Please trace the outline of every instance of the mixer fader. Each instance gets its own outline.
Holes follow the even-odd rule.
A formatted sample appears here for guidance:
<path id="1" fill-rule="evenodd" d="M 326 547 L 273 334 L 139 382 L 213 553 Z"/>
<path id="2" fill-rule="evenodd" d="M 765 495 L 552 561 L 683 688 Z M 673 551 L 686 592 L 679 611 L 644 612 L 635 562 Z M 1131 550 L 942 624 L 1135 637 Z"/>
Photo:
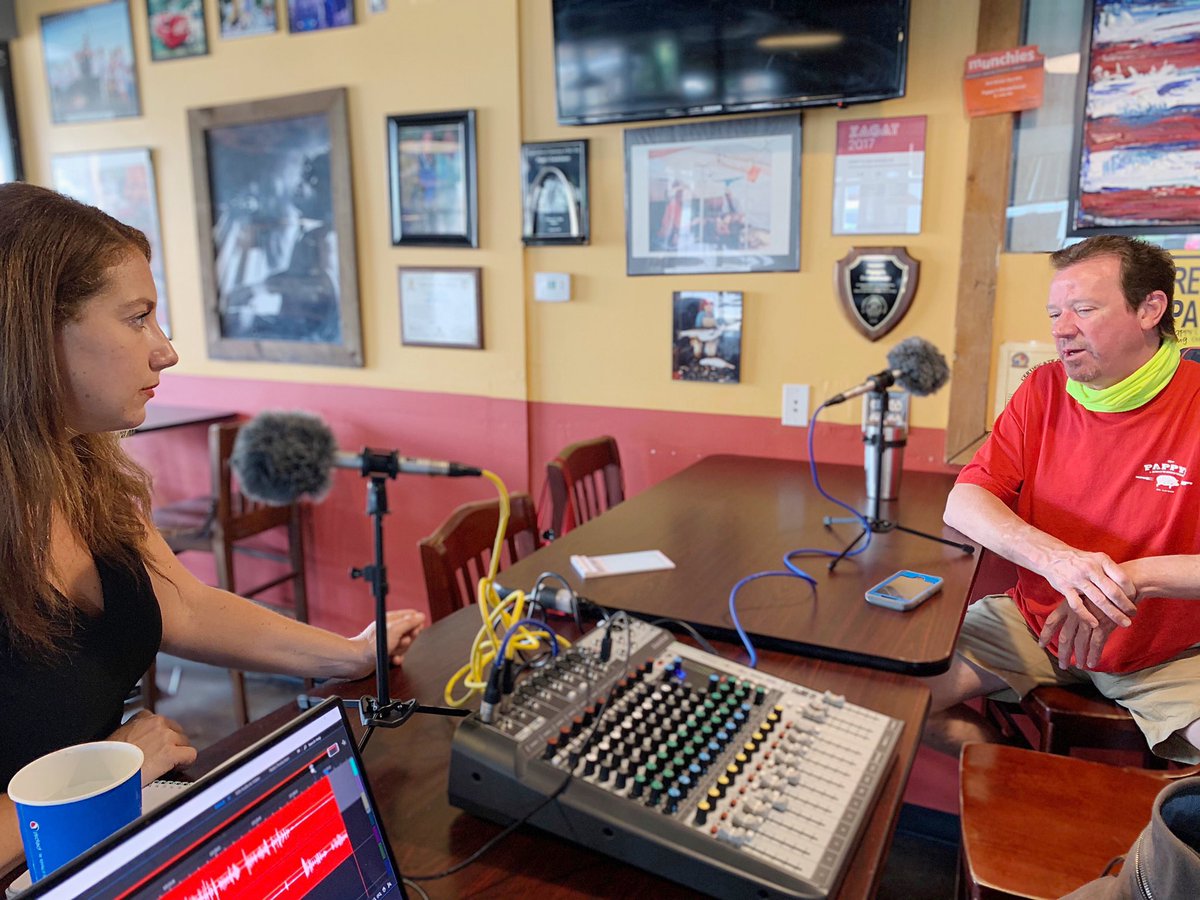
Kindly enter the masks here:
<path id="1" fill-rule="evenodd" d="M 457 806 L 495 821 L 514 821 L 558 793 L 529 819 L 536 826 L 719 897 L 825 897 L 834 889 L 893 758 L 902 723 L 827 692 L 817 692 L 675 642 L 667 632 L 639 621 L 616 625 L 607 660 L 599 628 L 519 686 L 490 725 L 473 716 L 462 723 L 453 742 L 449 799 Z"/>

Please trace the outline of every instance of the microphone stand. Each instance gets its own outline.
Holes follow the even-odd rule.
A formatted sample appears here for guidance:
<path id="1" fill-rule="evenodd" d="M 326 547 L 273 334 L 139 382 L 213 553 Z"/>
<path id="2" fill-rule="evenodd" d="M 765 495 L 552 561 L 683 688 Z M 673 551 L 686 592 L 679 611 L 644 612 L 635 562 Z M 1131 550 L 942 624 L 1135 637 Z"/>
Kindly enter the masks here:
<path id="1" fill-rule="evenodd" d="M 883 457 L 885 448 L 903 447 L 903 442 L 888 442 L 885 438 L 885 420 L 887 408 L 887 385 L 878 384 L 871 392 L 879 401 L 878 417 L 879 429 L 877 436 L 868 434 L 864 440 L 872 446 L 874 455 L 874 470 L 868 498 L 868 507 L 865 515 L 866 525 L 827 566 L 830 573 L 869 532 L 884 533 L 897 530 L 957 548 L 969 555 L 974 554 L 974 545 L 953 541 L 888 520 L 881 517 Z M 822 523 L 826 526 L 843 523 L 862 523 L 861 519 L 854 517 L 837 517 L 825 516 Z"/>
<path id="2" fill-rule="evenodd" d="M 383 517 L 388 514 L 387 491 L 387 478 L 394 479 L 401 469 L 397 452 L 367 448 L 362 452 L 360 474 L 368 478 L 367 513 L 373 520 L 374 544 L 374 560 L 372 564 L 350 569 L 350 578 L 368 580 L 375 602 L 376 643 L 376 696 L 364 696 L 358 701 L 361 723 L 369 729 L 379 726 L 394 728 L 403 724 L 416 713 L 460 717 L 469 715 L 469 710 L 419 704 L 415 699 L 391 700 L 389 694 L 390 657 L 388 652 L 386 600 L 388 589 L 383 540 Z"/>

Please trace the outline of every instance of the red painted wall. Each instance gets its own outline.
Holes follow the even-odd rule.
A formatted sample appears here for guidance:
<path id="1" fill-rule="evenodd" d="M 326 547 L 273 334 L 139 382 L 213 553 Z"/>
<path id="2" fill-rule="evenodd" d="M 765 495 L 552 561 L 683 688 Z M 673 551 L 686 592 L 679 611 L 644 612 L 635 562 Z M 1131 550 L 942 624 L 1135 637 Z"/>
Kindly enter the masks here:
<path id="1" fill-rule="evenodd" d="M 545 463 L 571 442 L 601 434 L 613 434 L 620 447 L 628 497 L 710 454 L 731 453 L 808 460 L 807 429 L 788 428 L 765 418 L 544 403 L 385 389 L 167 375 L 154 402 L 231 409 L 248 416 L 267 409 L 308 410 L 326 419 L 343 449 L 356 450 L 368 445 L 397 450 L 406 455 L 456 460 L 488 468 L 501 476 L 510 491 L 528 491 L 541 502 Z M 306 535 L 311 621 L 344 634 L 358 631 L 370 618 L 373 606 L 368 586 L 347 576 L 350 568 L 372 562 L 371 522 L 365 513 L 366 485 L 361 477 L 347 470 L 333 472 L 334 487 L 326 499 L 309 510 Z M 390 589 L 389 606 L 428 609 L 417 545 L 460 503 L 495 496 L 490 484 L 474 479 L 439 479 L 404 475 L 389 485 L 385 541 Z M 126 446 L 155 476 L 156 502 L 168 502 L 210 492 L 205 428 L 189 427 L 128 437 Z M 817 424 L 814 447 L 818 462 L 862 462 L 863 451 L 859 427 Z M 952 471 L 941 462 L 943 431 L 935 429 L 914 429 L 905 452 L 905 468 L 926 471 Z M 257 583 L 269 564 L 238 558 L 239 584 Z M 204 580 L 214 579 L 210 556 L 191 552 L 183 560 Z"/>

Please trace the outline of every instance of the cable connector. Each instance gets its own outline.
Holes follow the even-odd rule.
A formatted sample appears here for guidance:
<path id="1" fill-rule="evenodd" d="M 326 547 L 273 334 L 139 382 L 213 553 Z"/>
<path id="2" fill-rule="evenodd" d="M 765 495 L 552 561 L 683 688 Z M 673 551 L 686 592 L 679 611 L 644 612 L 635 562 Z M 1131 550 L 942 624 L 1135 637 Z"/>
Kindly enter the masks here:
<path id="1" fill-rule="evenodd" d="M 599 657 L 602 662 L 607 662 L 611 657 L 613 640 L 611 627 L 605 627 L 599 653 Z"/>
<path id="2" fill-rule="evenodd" d="M 493 720 L 496 709 L 500 702 L 502 696 L 501 691 L 501 680 L 503 667 L 494 663 L 484 692 L 480 707 L 480 718 L 486 724 L 490 724 Z"/>

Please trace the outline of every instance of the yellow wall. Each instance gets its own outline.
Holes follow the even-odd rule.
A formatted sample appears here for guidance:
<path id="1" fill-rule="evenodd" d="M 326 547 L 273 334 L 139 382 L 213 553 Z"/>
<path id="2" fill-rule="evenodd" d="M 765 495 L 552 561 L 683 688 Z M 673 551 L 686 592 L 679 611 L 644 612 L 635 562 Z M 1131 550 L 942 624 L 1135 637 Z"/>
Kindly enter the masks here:
<path id="1" fill-rule="evenodd" d="M 144 1 L 131 0 L 130 6 L 143 116 L 102 123 L 51 125 L 47 85 L 42 63 L 39 16 L 89 4 L 53 0 L 22 0 L 17 9 L 20 37 L 11 45 L 27 179 L 49 185 L 49 157 L 52 153 L 149 146 L 154 153 L 174 340 L 182 360 L 176 371 L 193 374 L 460 392 L 507 398 L 525 397 L 525 324 L 523 320 L 519 168 L 519 91 L 516 0 L 392 0 L 386 13 L 369 15 L 364 0 L 356 3 L 359 25 L 313 34 L 290 35 L 284 30 L 273 35 L 220 40 L 215 0 L 206 1 L 210 56 L 150 63 Z M 349 118 L 365 369 L 219 361 L 207 359 L 201 301 L 198 242 L 185 110 L 342 86 L 349 88 Z M 478 117 L 481 249 L 392 248 L 389 237 L 385 129 L 386 115 L 474 108 Z M 484 352 L 400 347 L 396 266 L 405 265 L 482 266 L 486 348 Z"/>
<path id="2" fill-rule="evenodd" d="M 810 383 L 814 399 L 829 396 L 883 367 L 886 350 L 903 337 L 921 335 L 949 353 L 953 342 L 953 321 L 964 188 L 968 122 L 963 112 L 959 77 L 965 56 L 974 51 L 978 3 L 949 0 L 913 0 L 907 90 L 903 99 L 846 108 L 804 110 L 800 273 L 625 277 L 623 125 L 564 128 L 555 123 L 550 0 L 520 0 L 525 141 L 588 137 L 592 183 L 592 243 L 579 248 L 531 248 L 526 251 L 526 280 L 537 270 L 572 272 L 575 302 L 533 306 L 529 312 L 530 397 L 539 400 L 778 417 L 782 383 Z M 922 234 L 912 236 L 832 237 L 831 230 L 836 122 L 900 114 L 928 116 Z M 670 381 L 670 301 L 673 290 L 744 290 L 743 369 L 739 388 Z M 854 246 L 901 244 L 921 263 L 920 284 L 911 310 L 893 332 L 874 344 L 858 334 L 839 310 L 833 283 L 834 264 Z M 945 427 L 949 391 L 911 405 L 914 425 Z M 853 402 L 822 415 L 824 420 L 855 422 L 861 411 Z M 597 365 L 579 371 L 580 341 Z"/>
<path id="3" fill-rule="evenodd" d="M 144 116 L 104 123 L 51 126 L 37 17 L 81 5 L 61 0 L 22 0 L 17 11 L 21 36 L 12 46 L 27 173 L 30 180 L 47 184 L 49 154 L 147 145 L 154 150 L 173 321 L 182 373 L 427 390 L 552 402 L 778 417 L 782 382 L 810 383 L 818 400 L 883 367 L 885 351 L 902 338 L 920 334 L 948 352 L 952 348 L 968 125 L 962 109 L 960 77 L 964 57 L 974 50 L 978 0 L 912 0 L 907 96 L 900 100 L 846 108 L 804 110 L 800 273 L 630 277 L 625 274 L 622 125 L 564 128 L 555 124 L 550 0 L 390 0 L 387 11 L 372 16 L 358 0 L 359 24 L 342 30 L 294 36 L 284 33 L 225 42 L 217 37 L 215 1 L 207 2 L 211 56 L 151 64 L 143 2 L 130 2 Z M 207 360 L 200 300 L 199 259 L 185 109 L 348 86 L 362 316 L 367 366 L 360 369 Z M 391 248 L 388 233 L 384 122 L 387 113 L 477 109 L 481 249 Z M 831 236 L 835 129 L 838 121 L 900 114 L 928 116 L 925 197 L 921 235 L 847 238 Z M 519 143 L 579 136 L 590 139 L 591 245 L 523 249 L 520 240 Z M 482 266 L 487 350 L 480 352 L 400 347 L 395 267 L 402 264 Z M 682 289 L 745 291 L 742 385 L 726 386 L 673 382 L 670 376 L 671 292 Z M 839 309 L 833 286 L 834 264 L 854 246 L 902 244 L 922 265 L 914 306 L 896 330 L 874 345 L 854 331 Z M 529 298 L 536 270 L 572 273 L 574 300 L 568 304 L 534 304 Z M 945 427 L 949 391 L 912 404 L 914 426 Z M 830 410 L 830 421 L 857 422 L 857 403 Z M 1006 288 L 1001 308 L 1028 293 Z"/>

